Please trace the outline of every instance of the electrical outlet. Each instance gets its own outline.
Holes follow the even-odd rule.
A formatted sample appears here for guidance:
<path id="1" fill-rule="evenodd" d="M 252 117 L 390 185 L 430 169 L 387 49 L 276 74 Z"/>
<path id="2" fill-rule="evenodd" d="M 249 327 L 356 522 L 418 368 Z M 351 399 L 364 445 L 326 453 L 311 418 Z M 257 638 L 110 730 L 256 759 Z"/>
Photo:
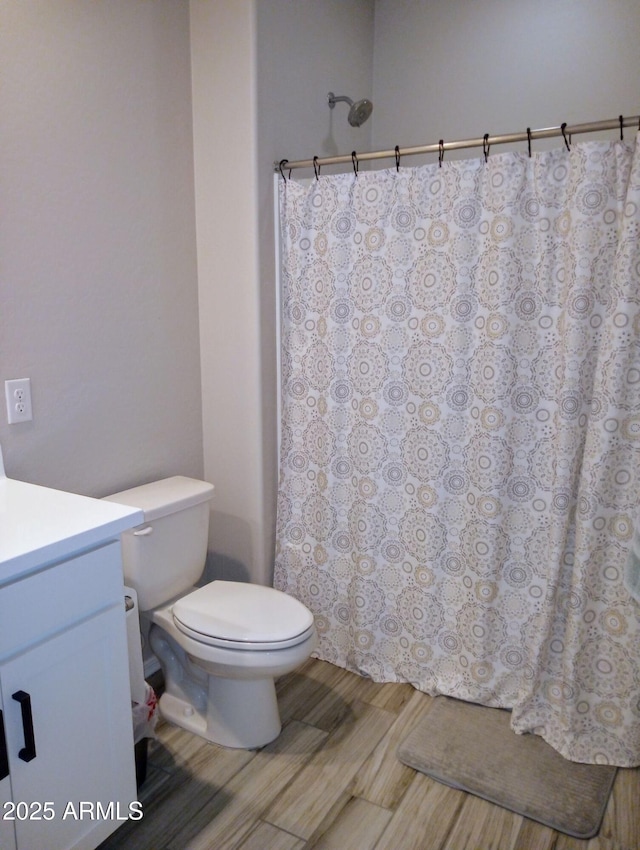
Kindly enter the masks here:
<path id="1" fill-rule="evenodd" d="M 21 379 L 14 379 L 5 381 L 5 395 L 6 399 L 8 423 L 13 424 L 32 420 L 32 408 L 30 384 L 30 378 L 23 378 Z"/>

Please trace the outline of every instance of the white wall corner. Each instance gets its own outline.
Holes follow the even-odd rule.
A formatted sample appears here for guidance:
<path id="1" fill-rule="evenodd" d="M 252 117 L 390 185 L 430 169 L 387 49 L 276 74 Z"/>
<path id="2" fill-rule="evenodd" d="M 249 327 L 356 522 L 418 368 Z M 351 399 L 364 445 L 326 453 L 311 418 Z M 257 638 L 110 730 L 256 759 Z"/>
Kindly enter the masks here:
<path id="1" fill-rule="evenodd" d="M 243 578 L 262 583 L 270 581 L 270 564 L 264 549 L 264 502 L 262 490 L 263 451 L 260 370 L 260 346 L 256 92 L 256 17 L 254 0 L 190 0 L 197 239 L 205 477 L 217 485 L 212 510 L 210 547 L 213 563 L 219 565 L 219 577 Z"/>

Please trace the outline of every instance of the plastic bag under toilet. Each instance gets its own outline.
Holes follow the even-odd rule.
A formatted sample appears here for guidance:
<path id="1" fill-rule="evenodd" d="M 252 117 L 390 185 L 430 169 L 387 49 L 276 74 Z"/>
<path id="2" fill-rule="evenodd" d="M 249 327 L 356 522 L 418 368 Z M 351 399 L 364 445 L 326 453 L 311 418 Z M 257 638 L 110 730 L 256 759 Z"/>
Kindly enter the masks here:
<path id="1" fill-rule="evenodd" d="M 146 692 L 144 702 L 132 702 L 132 712 L 133 722 L 134 744 L 145 738 L 155 738 L 155 728 L 158 717 L 158 702 L 154 689 L 146 682 Z"/>

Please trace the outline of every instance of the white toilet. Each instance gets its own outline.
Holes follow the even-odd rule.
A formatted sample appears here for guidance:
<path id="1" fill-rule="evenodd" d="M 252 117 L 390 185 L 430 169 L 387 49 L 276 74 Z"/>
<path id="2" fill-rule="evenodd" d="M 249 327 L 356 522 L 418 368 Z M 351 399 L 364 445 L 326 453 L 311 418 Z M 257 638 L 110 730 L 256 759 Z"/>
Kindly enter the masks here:
<path id="1" fill-rule="evenodd" d="M 166 719 L 210 741 L 230 747 L 259 748 L 277 737 L 281 729 L 274 678 L 293 670 L 309 657 L 318 642 L 312 613 L 299 601 L 273 588 L 252 584 L 217 580 L 195 589 L 204 569 L 208 540 L 209 504 L 214 489 L 211 484 L 178 475 L 109 496 L 105 499 L 144 510 L 145 523 L 122 534 L 125 583 L 136 589 L 140 611 L 151 615 L 150 644 L 163 669 L 166 689 L 159 702 L 161 713 Z"/>

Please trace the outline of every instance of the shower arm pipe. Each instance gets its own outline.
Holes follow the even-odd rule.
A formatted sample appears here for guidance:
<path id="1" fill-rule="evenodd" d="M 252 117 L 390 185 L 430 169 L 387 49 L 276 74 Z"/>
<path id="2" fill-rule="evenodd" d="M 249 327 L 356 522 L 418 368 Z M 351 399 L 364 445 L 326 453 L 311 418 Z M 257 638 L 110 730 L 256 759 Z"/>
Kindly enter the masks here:
<path id="1" fill-rule="evenodd" d="M 478 147 L 487 148 L 494 145 L 533 141 L 539 139 L 576 135 L 635 126 L 640 130 L 640 115 L 587 123 L 559 126 L 494 136 L 488 135 L 478 138 L 455 141 L 438 142 L 427 145 L 369 152 L 357 153 L 358 162 L 387 158 L 403 157 Z M 282 160 L 282 168 L 289 170 L 303 168 L 315 167 L 353 162 L 352 154 L 293 161 Z M 274 162 L 274 168 L 277 172 L 281 167 L 281 162 Z"/>

